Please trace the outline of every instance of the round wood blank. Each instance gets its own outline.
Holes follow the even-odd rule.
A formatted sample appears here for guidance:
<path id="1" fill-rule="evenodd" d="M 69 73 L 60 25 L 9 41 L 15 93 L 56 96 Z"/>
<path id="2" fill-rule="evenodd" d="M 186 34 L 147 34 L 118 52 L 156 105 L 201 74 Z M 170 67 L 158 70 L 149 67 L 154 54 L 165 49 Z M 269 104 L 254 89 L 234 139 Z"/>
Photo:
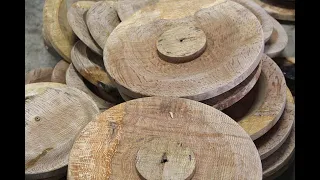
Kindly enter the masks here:
<path id="1" fill-rule="evenodd" d="M 69 63 L 65 62 L 67 61 L 61 60 L 55 65 L 55 66 L 52 73 L 51 80 L 52 82 L 56 82 L 66 84 L 66 72 L 69 66 Z"/>
<path id="2" fill-rule="evenodd" d="M 68 10 L 72 5 L 73 4 L 76 2 L 81 1 L 101 1 L 99 0 L 64 0 L 67 2 L 65 2 Z"/>
<path id="3" fill-rule="evenodd" d="M 75 43 L 76 39 L 76 37 L 68 23 L 67 18 L 67 10 L 65 0 L 46 0 L 45 3 L 43 10 L 43 20 L 44 36 L 47 41 L 49 41 L 52 46 L 65 61 L 71 62 L 71 58 L 70 53 L 74 43 Z"/>
<path id="4" fill-rule="evenodd" d="M 140 179 L 136 169 L 137 155 L 140 148 L 150 144 L 151 141 L 161 138 L 179 143 L 181 146 L 188 147 L 195 155 L 187 158 L 190 161 L 196 160 L 195 171 L 192 179 L 247 179 L 248 176 L 252 179 L 262 179 L 261 161 L 257 149 L 248 134 L 232 119 L 220 111 L 213 108 L 202 103 L 182 98 L 160 97 L 148 97 L 133 100 L 117 105 L 100 114 L 96 120 L 90 122 L 83 130 L 74 144 L 70 154 L 68 170 L 68 179 L 119 179 Z M 166 150 L 159 160 L 159 163 L 167 158 L 168 162 L 172 161 L 170 154 Z M 160 149 L 161 145 L 149 148 Z M 175 174 L 171 179 L 177 179 Z"/>
<path id="5" fill-rule="evenodd" d="M 292 9 L 278 5 L 278 6 L 273 5 L 270 0 L 254 0 L 255 2 L 263 8 L 264 8 L 267 13 L 268 13 L 273 17 L 280 20 L 293 21 L 295 21 L 295 9 Z"/>
<path id="6" fill-rule="evenodd" d="M 67 15 L 68 21 L 72 29 L 79 39 L 84 43 L 92 50 L 97 53 L 97 54 L 102 55 L 102 50 L 92 37 L 89 31 L 85 20 L 87 11 L 96 3 L 92 1 L 79 1 L 75 3 L 69 8 Z"/>
<path id="7" fill-rule="evenodd" d="M 250 10 L 259 20 L 261 24 L 263 30 L 264 36 L 264 41 L 266 42 L 270 39 L 273 29 L 273 24 L 266 11 L 261 7 L 257 4 L 250 0 L 232 0 L 242 5 Z"/>
<path id="8" fill-rule="evenodd" d="M 51 77 L 53 70 L 53 68 L 38 68 L 30 71 L 26 74 L 25 83 L 26 84 L 41 82 L 51 82 Z"/>
<path id="9" fill-rule="evenodd" d="M 295 117 L 295 109 L 294 100 L 291 93 L 289 89 L 287 87 L 287 97 L 286 106 L 284 111 L 280 119 L 279 120 L 266 134 L 259 138 L 254 141 L 255 144 L 259 152 L 260 156 L 262 160 L 266 158 L 276 151 L 285 141 L 289 135 L 291 131 Z"/>
<path id="10" fill-rule="evenodd" d="M 263 174 L 263 178 L 266 178 L 272 175 L 278 171 L 283 167 L 289 162 L 291 158 L 294 153 L 295 147 L 295 125 L 293 125 L 293 127 L 289 136 L 287 139 L 279 149 L 267 158 L 263 160 L 262 159 Z"/>
<path id="11" fill-rule="evenodd" d="M 238 85 L 232 89 L 218 96 L 200 102 L 202 102 L 215 108 L 219 110 L 221 110 L 225 109 L 229 107 L 240 100 L 241 99 L 247 94 L 249 93 L 252 88 L 253 88 L 260 76 L 262 64 L 261 62 L 259 65 L 249 77 Z"/>
<path id="12" fill-rule="evenodd" d="M 211 98 L 221 94 L 233 88 L 247 78 L 259 64 L 262 54 L 264 44 L 263 37 L 263 32 L 259 21 L 250 11 L 241 5 L 232 1 L 221 1 L 213 2 L 208 0 L 176 1 L 169 1 L 163 0 L 152 6 L 147 6 L 135 13 L 135 15 L 119 24 L 108 38 L 104 51 L 104 64 L 108 73 L 119 86 L 122 92 L 131 97 L 136 98 L 146 96 L 159 96 L 182 97 L 199 101 Z M 156 44 L 161 34 L 179 26 L 193 26 L 200 29 L 205 32 L 207 44 L 206 49 L 200 57 L 185 63 L 171 63 L 163 60 L 159 57 Z"/>
<path id="13" fill-rule="evenodd" d="M 106 101 L 99 97 L 90 90 L 83 81 L 82 77 L 76 70 L 73 65 L 74 64 L 70 64 L 68 70 L 67 68 L 66 77 L 66 83 L 68 86 L 76 88 L 84 92 L 90 96 L 97 105 L 101 112 L 102 111 L 103 111 L 113 106 L 114 105 Z"/>
<path id="14" fill-rule="evenodd" d="M 265 45 L 264 53 L 268 55 L 268 56 L 272 58 L 277 56 L 278 55 L 284 50 L 287 45 L 288 41 L 288 36 L 286 32 L 282 26 L 278 21 L 271 17 L 270 18 L 274 25 L 274 29 L 272 35 L 270 39 Z"/>
<path id="15" fill-rule="evenodd" d="M 36 83 L 36 85 L 32 84 L 25 85 L 25 159 L 25 174 L 26 178 L 37 179 L 46 178 L 54 176 L 58 176 L 62 169 L 67 168 L 69 153 L 74 141 L 78 134 L 87 123 L 96 117 L 99 112 L 97 107 L 90 97 L 80 90 L 63 85 L 45 86 L 49 83 Z M 60 83 L 52 83 L 56 85 Z"/>
<path id="16" fill-rule="evenodd" d="M 121 21 L 123 21 L 125 20 L 135 13 L 135 12 L 148 5 L 154 4 L 158 2 L 159 0 L 123 0 L 118 0 L 117 6 L 116 7 L 118 15 Z"/>
<path id="17" fill-rule="evenodd" d="M 114 2 L 110 1 L 100 1 L 91 6 L 86 15 L 86 22 L 91 35 L 98 45 L 103 49 L 108 38 L 110 34 L 113 30 L 120 22 L 117 13 L 114 6 L 115 6 Z"/>

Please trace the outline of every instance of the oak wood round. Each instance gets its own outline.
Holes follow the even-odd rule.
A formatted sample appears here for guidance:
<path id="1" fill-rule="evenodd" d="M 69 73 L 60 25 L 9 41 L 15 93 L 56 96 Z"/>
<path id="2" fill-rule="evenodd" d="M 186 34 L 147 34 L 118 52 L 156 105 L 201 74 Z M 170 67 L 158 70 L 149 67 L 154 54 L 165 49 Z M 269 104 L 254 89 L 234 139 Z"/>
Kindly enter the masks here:
<path id="1" fill-rule="evenodd" d="M 272 20 L 274 27 L 274 29 L 270 39 L 265 45 L 264 53 L 268 55 L 268 56 L 272 58 L 277 56 L 284 50 L 287 45 L 288 41 L 288 36 L 282 25 L 276 20 L 274 18 L 270 17 L 271 21 Z"/>
<path id="2" fill-rule="evenodd" d="M 273 17 L 280 20 L 291 21 L 295 21 L 295 10 L 294 8 L 290 8 L 287 6 L 283 6 L 279 4 L 277 5 L 274 4 L 276 3 L 272 3 L 271 0 L 252 0 L 255 2 L 263 8 L 264 8 L 267 13 L 268 13 Z"/>
<path id="3" fill-rule="evenodd" d="M 49 67 L 47 68 L 37 68 L 30 71 L 26 74 L 25 80 L 25 84 L 35 83 L 40 82 L 51 82 L 51 77 L 53 70 L 53 68 L 49 68 Z"/>
<path id="4" fill-rule="evenodd" d="M 68 86 L 76 88 L 84 92 L 90 96 L 97 105 L 101 112 L 113 106 L 113 104 L 104 100 L 92 92 L 86 85 L 83 81 L 83 77 L 77 72 L 72 63 L 71 63 L 68 68 L 66 72 L 66 83 Z"/>
<path id="5" fill-rule="evenodd" d="M 75 139 L 84 126 L 90 121 L 99 113 L 98 108 L 91 98 L 83 92 L 75 88 L 72 88 L 59 83 L 52 83 L 52 85 L 47 86 L 48 83 L 36 83 L 34 84 L 27 84 L 25 87 L 25 166 L 25 176 L 29 179 L 39 179 L 57 176 L 61 173 L 61 169 L 65 169 L 68 163 L 69 153 Z"/>
<path id="6" fill-rule="evenodd" d="M 216 109 L 199 102 L 181 98 L 161 97 L 148 97 L 133 100 L 117 105 L 107 110 L 99 115 L 85 127 L 74 144 L 69 157 L 68 174 L 68 179 L 88 179 L 92 178 L 97 179 L 126 179 L 137 180 L 141 179 L 136 169 L 136 162 L 137 152 L 142 148 L 147 146 L 154 140 L 158 138 L 162 138 L 176 142 L 181 143 L 182 146 L 187 147 L 193 152 L 196 163 L 193 179 L 233 179 L 236 177 L 239 179 L 247 179 L 248 176 L 252 179 L 262 179 L 261 161 L 257 150 L 253 142 L 249 136 L 233 119 Z M 168 161 L 174 161 L 168 152 L 166 155 Z M 163 146 L 154 143 L 156 149 Z M 168 171 L 171 173 L 176 171 L 173 169 Z M 191 161 L 188 155 L 187 160 Z"/>
<path id="7" fill-rule="evenodd" d="M 76 40 L 76 36 L 73 32 L 67 20 L 67 9 L 66 5 L 65 0 L 46 0 L 43 9 L 43 25 L 44 37 L 57 52 L 63 59 L 69 62 L 71 62 L 71 57 L 70 53 L 73 46 Z"/>
<path id="8" fill-rule="evenodd" d="M 72 5 L 69 9 L 67 15 L 68 21 L 72 29 L 79 39 L 91 49 L 91 50 L 100 55 L 102 55 L 102 50 L 92 37 L 87 26 L 86 21 L 86 16 L 85 18 L 87 11 L 96 3 L 93 1 L 79 1 L 72 4 Z"/>
<path id="9" fill-rule="evenodd" d="M 199 101 L 211 98 L 221 94 L 233 88 L 247 78 L 259 64 L 261 58 L 264 45 L 263 32 L 259 21 L 251 11 L 239 4 L 232 1 L 217 1 L 213 2 L 208 0 L 174 1 L 163 0 L 153 5 L 147 6 L 137 12 L 132 16 L 118 25 L 111 34 L 108 39 L 104 51 L 104 62 L 107 72 L 119 87 L 123 93 L 131 97 L 136 98 L 148 96 L 182 97 Z M 189 62 L 183 63 L 171 63 L 163 60 L 159 57 L 156 44 L 162 34 L 168 30 L 179 26 L 193 26 L 203 31 L 206 36 L 206 49 L 199 57 Z"/>
<path id="10" fill-rule="evenodd" d="M 195 156 L 191 149 L 179 142 L 175 142 L 167 139 L 161 138 L 156 138 L 142 145 L 138 151 L 136 157 L 136 168 L 139 174 L 142 179 L 149 180 L 154 180 L 158 179 L 169 180 L 174 179 L 189 180 L 193 177 L 195 170 L 196 163 Z"/>
<path id="11" fill-rule="evenodd" d="M 153 4 L 159 1 L 160 0 L 133 0 L 135 1 L 129 0 L 118 0 L 116 8 L 117 10 L 118 15 L 122 22 L 128 18 L 132 15 L 137 11 L 146 6 L 150 4 Z"/>
<path id="12" fill-rule="evenodd" d="M 65 62 L 67 61 L 61 60 L 55 65 L 55 66 L 53 70 L 51 78 L 51 82 L 56 82 L 64 84 L 66 84 L 66 72 L 69 66 L 69 63 Z"/>
<path id="13" fill-rule="evenodd" d="M 111 1 L 100 1 L 91 6 L 86 15 L 86 23 L 91 35 L 98 45 L 103 49 L 108 38 L 110 34 L 113 30 L 120 22 L 115 7 L 115 3 Z"/>
<path id="14" fill-rule="evenodd" d="M 265 134 L 261 137 L 255 140 L 254 142 L 259 152 L 260 156 L 262 160 L 266 158 L 276 151 L 285 141 L 289 135 L 293 126 L 294 121 L 295 117 L 295 109 L 294 100 L 292 95 L 289 89 L 287 87 L 287 97 L 286 106 L 284 111 L 281 117 L 277 123 Z"/>

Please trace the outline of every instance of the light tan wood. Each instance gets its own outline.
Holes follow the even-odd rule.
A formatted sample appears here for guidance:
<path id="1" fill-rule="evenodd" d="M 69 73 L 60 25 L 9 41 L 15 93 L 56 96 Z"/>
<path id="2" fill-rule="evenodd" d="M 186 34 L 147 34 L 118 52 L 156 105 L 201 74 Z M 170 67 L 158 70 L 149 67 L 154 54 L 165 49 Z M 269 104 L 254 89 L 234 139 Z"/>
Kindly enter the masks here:
<path id="1" fill-rule="evenodd" d="M 193 179 L 248 179 L 262 179 L 261 164 L 260 158 L 257 149 L 248 134 L 232 119 L 220 111 L 213 108 L 202 103 L 182 98 L 160 97 L 149 97 L 132 100 L 115 106 L 100 114 L 97 119 L 89 123 L 83 130 L 74 144 L 70 154 L 68 170 L 68 180 L 79 179 L 123 179 L 138 180 L 140 178 L 135 167 L 136 159 L 136 155 L 139 149 L 147 143 L 157 138 L 163 138 L 177 142 L 189 148 L 194 153 L 196 162 L 196 168 Z"/>
<path id="2" fill-rule="evenodd" d="M 67 18 L 67 9 L 66 5 L 65 0 L 46 0 L 45 3 L 43 10 L 43 20 L 44 36 L 61 57 L 65 60 L 69 62 L 71 62 L 70 52 L 76 40 L 76 37 L 68 23 Z"/>
<path id="3" fill-rule="evenodd" d="M 272 16 L 277 19 L 282 20 L 291 21 L 295 21 L 295 10 L 294 8 L 290 9 L 290 8 L 278 5 L 278 6 L 271 3 L 270 2 L 272 1 L 268 0 L 252 0 L 255 2 L 263 8 Z"/>
<path id="4" fill-rule="evenodd" d="M 115 3 L 112 1 L 99 1 L 94 4 L 88 11 L 86 15 L 86 20 L 87 26 L 91 35 L 98 45 L 103 49 L 108 38 L 110 34 L 113 30 L 120 22 L 120 20 L 117 14 L 117 12 L 115 8 Z"/>
<path id="5" fill-rule="evenodd" d="M 132 15 L 137 11 L 146 6 L 150 4 L 154 4 L 158 2 L 159 0 L 123 0 L 118 0 L 116 8 L 118 13 L 119 18 L 123 21 L 130 17 Z"/>
<path id="6" fill-rule="evenodd" d="M 211 98 L 221 94 L 235 87 L 249 76 L 259 64 L 262 54 L 264 43 L 263 32 L 259 21 L 249 10 L 239 4 L 232 1 L 193 0 L 185 2 L 181 0 L 173 1 L 163 0 L 152 6 L 147 6 L 137 12 L 132 16 L 118 25 L 109 37 L 104 50 L 104 64 L 108 73 L 117 84 L 122 92 L 131 97 L 136 98 L 147 96 L 159 96 L 182 97 L 199 101 Z M 190 62 L 177 64 L 164 61 L 158 55 L 156 47 L 156 43 L 160 35 L 167 30 L 181 25 L 187 26 L 192 25 L 199 28 L 205 32 L 207 40 L 207 47 L 205 51 L 201 56 Z"/>
<path id="7" fill-rule="evenodd" d="M 191 149 L 179 142 L 172 141 L 164 138 L 156 138 L 142 145 L 138 151 L 136 157 L 136 168 L 139 174 L 139 176 L 146 180 L 155 180 L 159 179 L 166 180 L 178 179 L 185 180 L 191 180 L 195 172 L 195 168 L 196 164 L 195 156 Z"/>
<path id="8" fill-rule="evenodd" d="M 292 95 L 289 89 L 287 87 L 287 97 L 286 106 L 284 111 L 280 119 L 279 120 L 266 134 L 259 138 L 254 141 L 255 144 L 259 152 L 260 156 L 262 160 L 268 157 L 278 149 L 285 141 L 289 135 L 293 126 L 293 124 L 295 117 L 295 109 L 294 100 Z"/>
<path id="9" fill-rule="evenodd" d="M 270 39 L 265 45 L 264 53 L 268 55 L 268 56 L 272 58 L 277 56 L 284 50 L 287 45 L 288 41 L 288 36 L 286 32 L 282 26 L 278 21 L 271 17 L 269 18 L 271 18 L 274 25 L 274 29 L 272 35 Z"/>
<path id="10" fill-rule="evenodd" d="M 37 83 L 33 84 L 27 84 L 25 87 L 25 166 L 25 175 L 27 179 L 38 179 L 47 178 L 60 175 L 61 171 L 65 172 L 68 161 L 69 153 L 74 141 L 78 134 L 87 123 L 96 117 L 99 112 L 97 107 L 90 97 L 80 90 L 58 83 L 52 83 L 52 85 L 47 86 L 48 83 Z"/>
<path id="11" fill-rule="evenodd" d="M 95 102 L 100 110 L 101 111 L 103 111 L 113 106 L 113 104 L 106 101 L 101 98 L 92 92 L 86 85 L 83 81 L 82 76 L 77 72 L 72 63 L 71 63 L 68 68 L 66 74 L 66 83 L 68 86 L 76 88 L 84 92 L 92 98 L 94 102 Z"/>
<path id="12" fill-rule="evenodd" d="M 190 61 L 195 59 L 201 55 L 205 51 L 206 45 L 206 36 L 204 32 L 200 28 L 192 26 L 184 26 L 182 25 L 169 29 L 160 35 L 156 43 L 157 48 L 160 58 L 166 61 L 173 63 L 182 63 Z"/>
<path id="13" fill-rule="evenodd" d="M 293 156 L 295 148 L 295 125 L 293 125 L 293 127 L 289 136 L 282 146 L 275 152 L 267 158 L 263 160 L 262 159 L 263 173 L 263 178 L 266 178 L 274 174 L 289 163 L 292 156 Z"/>
<path id="14" fill-rule="evenodd" d="M 273 24 L 267 13 L 264 9 L 254 2 L 250 0 L 232 0 L 242 5 L 250 10 L 259 20 L 261 24 L 264 34 L 264 41 L 266 42 L 270 39 L 273 29 Z"/>
<path id="15" fill-rule="evenodd" d="M 46 49 L 53 48 L 49 40 L 49 38 L 46 31 L 44 31 L 44 27 L 43 26 L 42 28 L 42 35 L 44 42 L 45 47 Z M 44 24 L 42 25 L 44 26 Z"/>
<path id="16" fill-rule="evenodd" d="M 52 73 L 51 78 L 51 82 L 56 82 L 64 84 L 66 84 L 66 72 L 69 66 L 69 65 L 70 64 L 63 60 L 60 60 L 55 66 Z"/>
<path id="17" fill-rule="evenodd" d="M 96 3 L 92 1 L 79 1 L 75 3 L 69 8 L 67 15 L 68 21 L 72 29 L 79 39 L 91 49 L 91 50 L 100 55 L 102 55 L 102 50 L 92 37 L 88 29 L 86 22 L 86 16 L 85 18 L 87 11 Z"/>
<path id="18" fill-rule="evenodd" d="M 51 77 L 53 70 L 53 68 L 49 68 L 49 67 L 47 68 L 37 68 L 30 71 L 26 74 L 25 80 L 25 84 L 35 83 L 40 82 L 51 82 Z"/>
<path id="19" fill-rule="evenodd" d="M 68 10 L 72 5 L 72 4 L 77 2 L 80 1 L 96 1 L 96 2 L 101 0 L 64 0 L 67 2 L 65 2 Z"/>
<path id="20" fill-rule="evenodd" d="M 208 99 L 203 101 L 200 101 L 215 108 L 219 110 L 222 110 L 227 108 L 237 102 L 249 93 L 250 91 L 254 86 L 260 77 L 262 64 L 261 62 L 259 65 L 249 77 L 238 85 L 232 89 L 224 93 L 213 98 Z"/>

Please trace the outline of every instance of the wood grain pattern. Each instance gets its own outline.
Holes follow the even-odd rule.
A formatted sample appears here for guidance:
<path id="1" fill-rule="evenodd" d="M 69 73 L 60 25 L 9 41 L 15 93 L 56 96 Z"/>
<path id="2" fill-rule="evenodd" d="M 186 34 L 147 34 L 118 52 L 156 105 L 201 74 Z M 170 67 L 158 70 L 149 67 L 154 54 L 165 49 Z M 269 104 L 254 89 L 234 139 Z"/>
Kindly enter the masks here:
<path id="1" fill-rule="evenodd" d="M 194 0 L 185 2 L 181 0 L 173 1 L 163 0 L 152 6 L 147 6 L 137 12 L 127 20 L 119 24 L 108 38 L 104 51 L 104 64 L 108 73 L 121 91 L 127 95 L 134 98 L 149 96 L 159 96 L 182 97 L 199 101 L 211 98 L 221 94 L 235 87 L 249 76 L 259 64 L 262 54 L 264 43 L 263 32 L 259 21 L 248 9 L 232 1 L 220 1 L 204 0 L 198 1 Z M 177 64 L 164 61 L 158 56 L 156 48 L 156 42 L 161 34 L 167 30 L 181 25 L 192 25 L 199 28 L 205 32 L 207 39 L 207 47 L 205 51 L 201 56 L 190 62 Z"/>
<path id="2" fill-rule="evenodd" d="M 72 63 L 71 63 L 68 68 L 66 74 L 66 83 L 68 86 L 76 88 L 84 92 L 92 98 L 93 100 L 97 105 L 101 112 L 113 106 L 113 104 L 106 101 L 101 98 L 92 92 L 86 85 L 83 81 L 82 76 L 77 72 Z"/>
<path id="3" fill-rule="evenodd" d="M 88 29 L 86 22 L 86 16 L 85 18 L 87 11 L 96 3 L 92 1 L 79 1 L 75 3 L 69 8 L 67 15 L 68 21 L 72 29 L 79 39 L 91 49 L 91 50 L 100 55 L 102 55 L 102 50 L 92 37 Z"/>
<path id="4" fill-rule="evenodd" d="M 281 168 L 288 164 L 290 160 L 294 153 L 295 147 L 295 125 L 293 125 L 293 127 L 289 136 L 282 146 L 275 152 L 267 158 L 263 160 L 262 159 L 263 173 L 263 178 L 266 178 L 274 174 L 278 171 L 282 169 Z"/>
<path id="5" fill-rule="evenodd" d="M 193 151 L 196 161 L 196 168 L 193 179 L 249 179 L 262 179 L 261 161 L 257 150 L 253 142 L 246 132 L 233 120 L 222 112 L 202 103 L 182 98 L 160 97 L 149 97 L 132 100 L 115 106 L 102 113 L 85 127 L 74 144 L 69 157 L 68 176 L 68 180 L 79 179 L 128 179 L 132 180 L 140 178 L 135 168 L 136 154 L 140 147 L 154 139 L 161 138 L 169 139 L 188 147 Z"/>
<path id="6" fill-rule="evenodd" d="M 274 25 L 274 29 L 270 39 L 265 45 L 264 53 L 268 55 L 268 56 L 272 58 L 277 56 L 284 50 L 287 45 L 288 41 L 288 36 L 286 32 L 280 23 L 276 20 L 274 18 L 270 17 L 271 18 Z"/>
<path id="7" fill-rule="evenodd" d="M 272 1 L 268 0 L 252 0 L 255 2 L 259 5 L 266 10 L 266 12 L 270 14 L 273 17 L 280 20 L 293 21 L 295 21 L 295 9 L 288 8 L 288 6 L 281 6 L 279 3 L 277 6 L 273 3 L 269 3 Z"/>
<path id="8" fill-rule="evenodd" d="M 68 10 L 72 5 L 73 4 L 79 1 L 95 1 L 96 2 L 101 0 L 65 0 L 65 2 Z"/>
<path id="9" fill-rule="evenodd" d="M 287 87 L 287 97 L 286 106 L 284 111 L 281 117 L 277 123 L 265 134 L 261 137 L 255 140 L 254 142 L 259 152 L 260 156 L 262 160 L 266 158 L 276 151 L 285 141 L 289 135 L 293 126 L 293 124 L 295 117 L 295 109 L 294 100 L 292 95 L 289 89 Z"/>
<path id="10" fill-rule="evenodd" d="M 29 179 L 36 179 L 47 178 L 60 175 L 60 173 L 65 172 L 68 161 L 69 153 L 75 139 L 84 126 L 95 117 L 99 113 L 98 108 L 89 96 L 77 89 L 58 83 L 47 86 L 48 83 L 36 83 L 34 84 L 27 84 L 25 87 L 25 156 L 25 176 Z"/>
<path id="11" fill-rule="evenodd" d="M 65 2 L 65 0 L 46 0 L 45 3 L 43 10 L 43 20 L 44 36 L 47 40 L 57 52 L 63 59 L 69 62 L 71 62 L 71 58 L 70 53 L 74 43 L 75 43 L 76 39 L 76 37 L 68 23 L 67 18 L 67 10 Z"/>
<path id="12" fill-rule="evenodd" d="M 123 21 L 125 20 L 135 13 L 135 12 L 148 5 L 154 4 L 158 2 L 159 0 L 123 0 L 118 0 L 116 8 L 117 10 L 118 15 L 121 21 Z"/>
<path id="13" fill-rule="evenodd" d="M 112 1 L 100 1 L 91 6 L 86 15 L 86 20 L 87 26 L 91 35 L 98 45 L 103 49 L 108 38 L 110 34 L 113 30 L 120 22 L 120 20 L 117 14 L 117 12 L 115 8 L 115 3 Z"/>
<path id="14" fill-rule="evenodd" d="M 70 64 L 63 60 L 60 60 L 55 66 L 52 73 L 51 78 L 51 82 L 56 82 L 64 84 L 66 84 L 66 72 L 69 66 L 69 65 Z"/>
<path id="15" fill-rule="evenodd" d="M 53 68 L 37 68 L 30 71 L 26 74 L 25 80 L 25 84 L 35 83 L 40 82 L 51 82 L 51 77 L 53 70 Z"/>

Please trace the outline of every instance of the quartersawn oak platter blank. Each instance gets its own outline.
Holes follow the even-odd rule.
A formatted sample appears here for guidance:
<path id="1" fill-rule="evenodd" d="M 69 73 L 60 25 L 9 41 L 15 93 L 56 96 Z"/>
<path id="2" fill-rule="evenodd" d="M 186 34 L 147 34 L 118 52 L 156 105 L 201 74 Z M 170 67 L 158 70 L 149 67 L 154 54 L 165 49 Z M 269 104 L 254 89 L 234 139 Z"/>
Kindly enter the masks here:
<path id="1" fill-rule="evenodd" d="M 65 61 L 71 62 L 71 58 L 70 53 L 74 43 L 77 39 L 70 26 L 67 20 L 67 9 L 66 5 L 65 0 L 46 0 L 43 10 L 43 31 L 44 38 L 57 52 Z"/>
<path id="2" fill-rule="evenodd" d="M 291 93 L 289 89 L 287 87 L 287 100 L 285 109 L 281 117 L 277 123 L 265 134 L 261 137 L 255 140 L 254 142 L 259 152 L 260 156 L 262 160 L 266 158 L 276 151 L 285 141 L 289 135 L 292 129 L 295 117 L 295 109 L 294 100 Z"/>
<path id="3" fill-rule="evenodd" d="M 40 82 L 51 82 L 51 77 L 53 70 L 53 68 L 49 68 L 50 67 L 46 68 L 37 68 L 30 71 L 26 74 L 25 84 L 35 83 Z"/>
<path id="4" fill-rule="evenodd" d="M 275 57 L 281 53 L 285 48 L 288 42 L 288 36 L 282 25 L 276 20 L 274 18 L 270 17 L 271 21 L 272 20 L 274 27 L 274 29 L 270 39 L 265 45 L 264 53 L 268 55 L 268 56 L 272 58 Z"/>
<path id="5" fill-rule="evenodd" d="M 261 74 L 258 81 L 253 89 L 255 92 L 250 92 L 243 98 L 232 106 L 227 109 L 225 109 L 225 113 L 233 117 L 232 113 L 236 113 L 241 109 L 245 108 L 243 101 L 245 101 L 253 95 L 253 100 L 252 104 L 248 103 L 250 108 L 246 114 L 239 118 L 234 118 L 245 131 L 251 136 L 252 140 L 255 140 L 263 135 L 271 129 L 277 122 L 283 113 L 286 103 L 286 94 L 287 88 L 285 80 L 281 70 L 273 60 L 267 56 L 263 54 L 262 61 L 262 67 Z"/>
<path id="6" fill-rule="evenodd" d="M 87 12 L 90 8 L 92 6 L 96 3 L 92 1 L 79 1 L 75 3 L 69 8 L 67 15 L 68 21 L 72 29 L 79 39 L 85 44 L 92 50 L 96 53 L 100 55 L 102 55 L 102 50 L 92 37 L 89 31 L 85 19 L 86 21 L 85 16 Z"/>
<path id="7" fill-rule="evenodd" d="M 113 106 L 113 104 L 106 101 L 101 98 L 92 92 L 86 85 L 83 81 L 83 77 L 77 72 L 72 63 L 71 63 L 68 68 L 66 74 L 66 83 L 68 86 L 76 88 L 84 92 L 90 96 L 97 105 L 100 110 L 103 111 Z"/>
<path id="8" fill-rule="evenodd" d="M 25 175 L 27 179 L 37 179 L 48 178 L 61 175 L 61 173 L 65 173 L 68 162 L 69 153 L 75 139 L 84 126 L 95 117 L 99 113 L 98 108 L 91 98 L 83 92 L 75 88 L 72 88 L 59 83 L 35 83 L 25 85 L 25 145 Z"/>
<path id="9" fill-rule="evenodd" d="M 147 97 L 133 100 L 119 104 L 98 115 L 96 119 L 90 122 L 79 135 L 70 153 L 68 169 L 68 180 L 93 178 L 100 179 L 140 179 L 136 169 L 137 164 L 140 160 L 136 153 L 146 147 L 156 150 L 154 154 L 158 157 L 151 166 L 144 165 L 142 172 L 147 171 L 146 167 L 160 167 L 155 164 L 163 163 L 164 169 L 169 173 L 178 173 L 179 167 L 166 168 L 174 164 L 176 158 L 180 158 L 174 153 L 167 153 L 171 150 L 165 150 L 161 151 L 161 147 L 156 145 L 153 141 L 160 142 L 164 139 L 183 147 L 190 149 L 194 155 L 189 154 L 185 165 L 192 168 L 193 157 L 196 162 L 193 179 L 235 179 L 247 179 L 248 176 L 252 179 L 262 179 L 261 161 L 257 150 L 253 142 L 249 136 L 233 119 L 216 109 L 199 102 L 181 98 L 163 97 Z M 154 176 L 154 179 L 169 179 L 164 177 L 164 173 L 162 177 Z M 170 179 L 176 179 L 177 175 L 172 175 Z M 173 147 L 169 145 L 165 147 Z"/>
<path id="10" fill-rule="evenodd" d="M 100 1 L 91 6 L 86 15 L 86 23 L 91 35 L 93 38 L 102 49 L 104 48 L 106 41 L 108 37 L 113 30 L 120 22 L 115 7 L 115 3 L 111 1 Z"/>
<path id="11" fill-rule="evenodd" d="M 280 20 L 291 21 L 295 21 L 295 8 L 291 9 L 287 7 L 281 6 L 279 3 L 277 7 L 273 2 L 272 4 L 270 0 L 252 0 L 255 2 L 263 8 L 264 8 L 267 13 L 268 13 L 273 17 Z"/>
<path id="12" fill-rule="evenodd" d="M 104 51 L 104 64 L 108 73 L 122 93 L 134 98 L 149 96 L 159 96 L 182 97 L 200 101 L 214 97 L 223 93 L 235 87 L 249 76 L 259 64 L 261 58 L 264 45 L 263 32 L 259 21 L 250 11 L 241 5 L 232 1 L 219 1 L 213 2 L 208 0 L 194 1 L 171 1 L 163 0 L 153 5 L 145 7 L 138 11 L 132 16 L 118 25 L 112 32 L 107 41 Z M 193 26 L 205 32 L 206 38 L 206 49 L 198 58 L 185 63 L 179 63 L 171 62 L 170 59 L 163 60 L 159 57 L 156 43 L 162 39 L 159 39 L 160 35 L 179 26 L 186 27 Z M 195 39 L 191 38 L 188 39 L 182 38 L 176 41 L 187 44 Z M 175 33 L 179 34 L 180 30 Z"/>
<path id="13" fill-rule="evenodd" d="M 66 84 L 66 72 L 69 66 L 69 63 L 65 62 L 67 61 L 61 60 L 55 65 L 55 66 L 53 70 L 51 78 L 51 82 L 56 82 L 64 84 Z"/>

